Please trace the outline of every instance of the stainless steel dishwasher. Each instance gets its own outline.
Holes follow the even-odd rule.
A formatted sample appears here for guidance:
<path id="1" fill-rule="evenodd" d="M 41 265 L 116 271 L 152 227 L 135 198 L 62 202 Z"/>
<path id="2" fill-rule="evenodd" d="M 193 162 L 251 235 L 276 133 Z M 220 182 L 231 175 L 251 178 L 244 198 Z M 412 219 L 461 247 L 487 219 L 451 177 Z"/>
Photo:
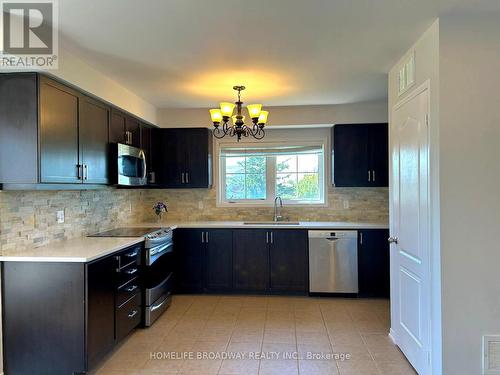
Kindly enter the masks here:
<path id="1" fill-rule="evenodd" d="M 310 293 L 358 293 L 358 288 L 357 239 L 358 235 L 357 231 L 315 230 L 309 232 L 309 266 L 310 288 Z"/>

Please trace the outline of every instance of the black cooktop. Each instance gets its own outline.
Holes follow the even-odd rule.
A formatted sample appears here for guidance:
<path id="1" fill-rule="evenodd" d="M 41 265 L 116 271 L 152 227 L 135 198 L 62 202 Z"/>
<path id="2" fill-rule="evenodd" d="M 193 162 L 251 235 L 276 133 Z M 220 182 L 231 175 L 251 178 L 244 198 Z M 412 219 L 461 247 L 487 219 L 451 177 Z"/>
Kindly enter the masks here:
<path id="1" fill-rule="evenodd" d="M 162 229 L 163 228 L 150 227 L 152 228 L 145 228 L 124 227 L 120 228 L 117 228 L 110 230 L 94 234 L 88 237 L 140 237 L 155 231 Z"/>

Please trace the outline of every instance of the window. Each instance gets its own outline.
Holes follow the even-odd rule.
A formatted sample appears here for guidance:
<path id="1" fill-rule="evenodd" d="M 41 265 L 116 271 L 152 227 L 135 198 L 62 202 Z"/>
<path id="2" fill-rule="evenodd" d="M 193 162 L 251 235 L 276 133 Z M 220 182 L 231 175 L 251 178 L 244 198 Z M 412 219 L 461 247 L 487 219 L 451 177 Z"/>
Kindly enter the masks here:
<path id="1" fill-rule="evenodd" d="M 325 189 L 324 182 L 324 144 L 318 145 L 297 145 L 255 146 L 239 147 L 221 145 L 219 150 L 220 166 L 220 178 L 218 194 L 220 204 L 235 204 L 268 205 L 272 204 L 276 196 L 280 196 L 286 204 L 325 204 L 324 193 Z"/>

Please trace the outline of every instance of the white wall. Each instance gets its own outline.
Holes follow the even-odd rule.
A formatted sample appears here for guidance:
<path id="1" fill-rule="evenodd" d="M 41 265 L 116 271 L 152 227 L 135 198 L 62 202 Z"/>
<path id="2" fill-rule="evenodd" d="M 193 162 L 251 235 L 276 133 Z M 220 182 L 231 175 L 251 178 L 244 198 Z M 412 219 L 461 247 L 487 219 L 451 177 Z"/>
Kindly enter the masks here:
<path id="1" fill-rule="evenodd" d="M 401 100 L 407 96 L 413 89 L 417 88 L 425 82 L 429 80 L 431 101 L 430 108 L 430 180 L 431 244 L 431 271 L 432 275 L 431 286 L 432 290 L 431 300 L 432 332 L 431 336 L 432 358 L 432 366 L 436 375 L 441 372 L 441 279 L 439 225 L 440 206 L 439 199 L 439 96 L 440 89 L 439 85 L 439 21 L 437 20 L 404 55 L 401 59 L 389 72 L 389 117 L 391 117 L 392 108 Z M 415 53 L 416 64 L 416 83 L 409 91 L 398 97 L 398 76 L 400 67 L 411 53 Z M 393 312 L 391 326 L 396 326 L 395 316 Z M 392 193 L 390 188 L 390 202 L 392 202 Z M 390 307 L 394 311 L 395 305 Z"/>
<path id="2" fill-rule="evenodd" d="M 387 102 L 372 102 L 334 105 L 296 106 L 266 107 L 269 112 L 269 127 L 276 126 L 330 125 L 337 123 L 354 123 L 387 122 Z M 208 109 L 204 108 L 189 109 L 179 108 L 166 108 L 158 110 L 158 124 L 162 127 L 196 127 L 211 126 L 210 117 Z"/>
<path id="3" fill-rule="evenodd" d="M 45 72 L 49 74 L 64 80 L 129 112 L 145 120 L 157 124 L 157 110 L 154 106 L 135 94 L 128 88 L 124 87 L 92 67 L 82 60 L 63 48 L 59 48 L 59 66 L 57 70 L 50 70 Z M 1 71 L 10 72 L 13 70 L 0 70 Z"/>
<path id="4" fill-rule="evenodd" d="M 500 248 L 498 237 L 500 222 L 500 33 L 500 4 L 497 0 L 484 14 L 476 9 L 455 10 L 440 17 L 440 129 L 441 133 L 440 152 L 442 290 L 443 334 L 443 374 L 481 374 L 481 335 L 486 334 L 500 334 Z"/>

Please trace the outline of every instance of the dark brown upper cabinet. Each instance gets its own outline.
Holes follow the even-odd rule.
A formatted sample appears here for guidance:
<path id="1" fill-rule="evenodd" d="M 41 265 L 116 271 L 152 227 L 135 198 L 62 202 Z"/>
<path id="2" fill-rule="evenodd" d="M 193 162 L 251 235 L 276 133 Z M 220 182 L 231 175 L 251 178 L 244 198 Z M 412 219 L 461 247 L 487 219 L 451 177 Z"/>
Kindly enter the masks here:
<path id="1" fill-rule="evenodd" d="M 100 184 L 105 184 L 109 183 L 108 166 L 108 126 L 110 115 L 110 108 L 96 100 L 85 96 L 80 98 L 79 125 L 80 152 L 79 159 L 85 168 L 85 183 Z"/>
<path id="2" fill-rule="evenodd" d="M 72 86 L 39 73 L 1 73 L 0 78 L 0 182 L 2 189 L 19 189 L 90 188 L 94 185 L 108 184 L 109 150 L 109 142 L 119 142 L 141 147 L 141 126 L 155 127 L 149 124 L 141 124 L 139 120 L 123 111 L 112 107 L 103 101 Z"/>
<path id="3" fill-rule="evenodd" d="M 152 147 L 152 132 L 155 127 L 141 122 L 140 129 L 140 148 L 144 151 L 146 158 L 146 166 L 148 181 L 148 185 L 156 185 L 157 181 L 156 177 L 156 173 L 153 167 L 153 156 L 154 158 Z"/>
<path id="4" fill-rule="evenodd" d="M 333 184 L 337 187 L 384 187 L 388 186 L 388 127 L 387 123 L 382 123 L 378 124 L 343 124 L 335 125 L 332 130 L 332 143 L 333 147 L 332 154 L 332 168 Z"/>
<path id="5" fill-rule="evenodd" d="M 212 184 L 212 135 L 210 130 L 206 128 L 191 128 L 181 129 L 177 128 L 175 129 L 155 129 L 153 133 L 152 151 L 154 155 L 153 168 L 156 173 L 157 180 L 159 185 L 166 188 L 209 188 Z"/>
<path id="6" fill-rule="evenodd" d="M 135 147 L 141 147 L 141 126 L 139 120 L 117 109 L 113 109 L 111 114 L 110 133 L 110 139 L 109 137 L 111 143 L 121 143 L 131 145 Z"/>

